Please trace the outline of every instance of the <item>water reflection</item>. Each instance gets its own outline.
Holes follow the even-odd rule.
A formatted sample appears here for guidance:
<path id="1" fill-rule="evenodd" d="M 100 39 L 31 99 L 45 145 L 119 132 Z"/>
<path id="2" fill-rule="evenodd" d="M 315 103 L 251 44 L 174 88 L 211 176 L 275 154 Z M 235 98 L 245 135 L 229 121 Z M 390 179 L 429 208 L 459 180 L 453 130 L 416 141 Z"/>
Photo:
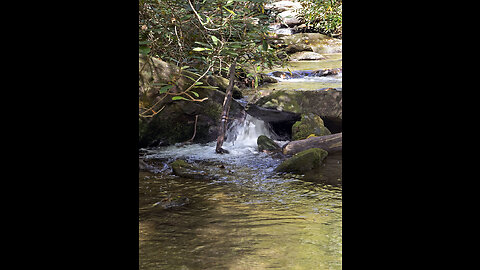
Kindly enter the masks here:
<path id="1" fill-rule="evenodd" d="M 264 182 L 254 181 L 247 179 L 238 179 L 243 185 L 233 182 L 197 181 L 175 177 L 167 174 L 157 175 L 142 172 L 140 179 L 140 269 L 263 269 L 270 268 L 291 269 L 341 269 L 341 188 L 303 181 L 293 178 L 270 178 Z M 193 203 L 173 210 L 167 210 L 151 207 L 155 201 L 164 198 L 168 194 L 181 194 L 190 198 Z"/>

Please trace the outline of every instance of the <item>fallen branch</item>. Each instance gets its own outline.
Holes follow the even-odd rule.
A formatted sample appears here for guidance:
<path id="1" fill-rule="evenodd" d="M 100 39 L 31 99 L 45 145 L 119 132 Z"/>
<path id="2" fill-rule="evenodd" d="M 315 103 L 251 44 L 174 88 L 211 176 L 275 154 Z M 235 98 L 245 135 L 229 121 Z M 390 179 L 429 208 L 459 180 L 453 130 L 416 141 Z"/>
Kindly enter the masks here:
<path id="1" fill-rule="evenodd" d="M 288 155 L 293 155 L 302 151 L 312 148 L 320 148 L 330 153 L 341 152 L 342 150 L 342 132 L 334 134 L 329 135 L 316 137 L 312 137 L 302 140 L 292 141 L 285 145 L 282 150 L 283 154 Z"/>

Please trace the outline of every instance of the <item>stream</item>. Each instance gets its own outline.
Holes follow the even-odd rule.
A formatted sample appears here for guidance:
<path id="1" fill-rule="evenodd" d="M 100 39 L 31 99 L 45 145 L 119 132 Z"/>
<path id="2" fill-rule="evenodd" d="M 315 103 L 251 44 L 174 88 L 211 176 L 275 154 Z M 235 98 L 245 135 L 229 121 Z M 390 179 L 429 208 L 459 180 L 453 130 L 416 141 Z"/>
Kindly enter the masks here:
<path id="1" fill-rule="evenodd" d="M 228 150 L 229 154 L 215 154 L 216 142 L 197 144 L 140 149 L 143 158 L 154 162 L 157 171 L 151 172 L 140 171 L 139 178 L 139 265 L 141 269 L 342 269 L 342 185 L 308 179 L 300 175 L 275 173 L 274 169 L 283 161 L 258 151 L 256 141 L 261 134 L 276 138 L 262 120 L 248 116 L 243 122 L 236 122 L 229 130 L 223 148 Z M 278 83 L 265 86 L 260 89 L 317 89 L 327 87 L 341 88 L 341 74 L 330 78 L 296 79 L 296 81 L 283 80 Z M 187 179 L 173 175 L 168 164 L 178 158 L 210 171 L 211 179 Z M 325 67 L 325 60 L 306 63 L 295 63 L 295 70 L 311 70 Z M 327 164 L 333 172 L 330 177 L 337 177 L 341 167 L 341 156 L 331 158 Z M 158 202 L 173 200 L 177 198 L 189 198 L 173 208 L 157 207 Z M 341 54 L 330 58 L 328 68 L 336 68 L 341 59 Z M 281 146 L 287 141 L 276 141 Z"/>

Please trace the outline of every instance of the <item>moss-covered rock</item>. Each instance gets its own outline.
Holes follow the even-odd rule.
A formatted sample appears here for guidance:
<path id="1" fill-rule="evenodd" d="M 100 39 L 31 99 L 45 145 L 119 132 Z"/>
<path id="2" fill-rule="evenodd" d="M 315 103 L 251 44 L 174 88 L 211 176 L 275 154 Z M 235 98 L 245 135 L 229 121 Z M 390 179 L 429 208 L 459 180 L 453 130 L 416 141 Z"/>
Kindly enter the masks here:
<path id="1" fill-rule="evenodd" d="M 328 156 L 328 152 L 322 149 L 318 148 L 312 148 L 307 150 L 300 152 L 286 160 L 277 167 L 274 171 L 281 172 L 290 172 L 300 174 L 304 174 L 314 169 L 319 168 L 322 164 L 323 160 Z"/>
<path id="2" fill-rule="evenodd" d="M 198 179 L 207 179 L 211 178 L 208 174 L 208 173 L 186 162 L 185 160 L 178 159 L 173 162 L 170 165 L 172 168 L 174 174 L 181 177 L 185 178 Z"/>
<path id="3" fill-rule="evenodd" d="M 300 140 L 305 139 L 311 135 L 320 136 L 329 135 L 332 133 L 324 125 L 323 121 L 319 116 L 312 113 L 302 114 L 301 120 L 296 122 L 292 127 L 292 140 Z"/>
<path id="4" fill-rule="evenodd" d="M 280 146 L 277 144 L 270 138 L 264 135 L 260 135 L 257 139 L 258 150 L 259 152 L 263 152 L 264 150 L 269 151 L 280 151 Z"/>

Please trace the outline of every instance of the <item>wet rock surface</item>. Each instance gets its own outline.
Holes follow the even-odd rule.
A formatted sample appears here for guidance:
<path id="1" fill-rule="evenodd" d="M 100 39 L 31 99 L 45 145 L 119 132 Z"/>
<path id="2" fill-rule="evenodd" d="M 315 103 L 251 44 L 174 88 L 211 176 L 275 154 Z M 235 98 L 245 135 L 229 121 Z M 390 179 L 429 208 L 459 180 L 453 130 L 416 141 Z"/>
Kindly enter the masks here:
<path id="1" fill-rule="evenodd" d="M 258 150 L 260 152 L 266 151 L 267 152 L 272 152 L 276 151 L 280 152 L 281 150 L 280 146 L 276 143 L 270 138 L 264 135 L 260 135 L 257 140 Z"/>
<path id="2" fill-rule="evenodd" d="M 311 136 L 320 136 L 329 135 L 332 133 L 324 125 L 324 121 L 318 115 L 311 113 L 306 114 L 302 114 L 302 119 L 296 122 L 292 127 L 292 140 L 301 140 Z"/>
<path id="3" fill-rule="evenodd" d="M 281 172 L 291 172 L 300 174 L 304 174 L 312 170 L 321 166 L 323 161 L 327 156 L 328 152 L 322 149 L 318 148 L 313 148 L 306 150 L 294 155 L 279 165 L 274 171 Z"/>

